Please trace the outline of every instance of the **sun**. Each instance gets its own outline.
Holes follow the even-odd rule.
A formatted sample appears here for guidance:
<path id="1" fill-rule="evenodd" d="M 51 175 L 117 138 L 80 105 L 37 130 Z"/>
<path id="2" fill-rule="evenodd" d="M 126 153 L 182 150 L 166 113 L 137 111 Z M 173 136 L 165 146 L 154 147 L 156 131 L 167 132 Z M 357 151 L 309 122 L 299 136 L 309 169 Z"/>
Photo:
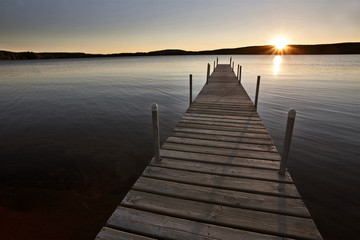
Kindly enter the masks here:
<path id="1" fill-rule="evenodd" d="M 274 46 L 277 50 L 284 50 L 289 43 L 289 40 L 285 37 L 279 37 L 275 38 L 272 42 L 272 46 L 273 44 Z"/>

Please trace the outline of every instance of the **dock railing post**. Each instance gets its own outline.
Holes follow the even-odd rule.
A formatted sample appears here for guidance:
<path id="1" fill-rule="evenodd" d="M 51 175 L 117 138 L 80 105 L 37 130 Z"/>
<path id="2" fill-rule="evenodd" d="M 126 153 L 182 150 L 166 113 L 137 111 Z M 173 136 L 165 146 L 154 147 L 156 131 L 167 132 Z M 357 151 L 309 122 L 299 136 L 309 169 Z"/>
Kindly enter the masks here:
<path id="1" fill-rule="evenodd" d="M 230 67 L 232 63 L 232 57 L 230 57 Z"/>
<path id="2" fill-rule="evenodd" d="M 284 175 L 285 173 L 290 148 L 292 136 L 294 125 L 295 120 L 296 112 L 294 109 L 290 109 L 288 113 L 288 117 L 287 122 L 285 135 L 284 140 L 283 149 L 283 153 L 281 157 L 280 167 L 278 172 L 280 175 Z"/>
<path id="3" fill-rule="evenodd" d="M 255 102 L 254 107 L 257 108 L 258 100 L 259 90 L 260 80 L 260 76 L 257 76 L 257 82 L 256 89 Z"/>
<path id="4" fill-rule="evenodd" d="M 214 60 L 213 71 L 215 71 L 215 62 Z"/>
<path id="5" fill-rule="evenodd" d="M 190 96 L 189 107 L 191 105 L 192 101 L 192 74 L 190 74 L 189 77 L 189 83 L 190 87 L 189 85 Z"/>
<path id="6" fill-rule="evenodd" d="M 216 66 L 218 66 L 218 56 L 216 59 Z"/>
<path id="7" fill-rule="evenodd" d="M 154 146 L 154 152 L 156 162 L 161 160 L 160 155 L 160 142 L 159 125 L 158 110 L 158 106 L 157 104 L 153 104 L 151 108 L 152 110 L 152 120 L 153 128 Z"/>
<path id="8" fill-rule="evenodd" d="M 232 63 L 232 70 L 234 70 L 234 60 Z"/>
<path id="9" fill-rule="evenodd" d="M 210 75 L 210 64 L 208 63 L 207 67 L 207 71 L 206 84 L 208 84 L 208 80 Z"/>
<path id="10" fill-rule="evenodd" d="M 241 81 L 242 67 L 241 65 L 239 69 L 239 74 L 238 78 L 239 84 L 240 86 Z"/>
<path id="11" fill-rule="evenodd" d="M 236 74 L 238 80 L 239 78 L 239 67 L 240 65 L 238 63 L 237 70 L 237 76 Z"/>

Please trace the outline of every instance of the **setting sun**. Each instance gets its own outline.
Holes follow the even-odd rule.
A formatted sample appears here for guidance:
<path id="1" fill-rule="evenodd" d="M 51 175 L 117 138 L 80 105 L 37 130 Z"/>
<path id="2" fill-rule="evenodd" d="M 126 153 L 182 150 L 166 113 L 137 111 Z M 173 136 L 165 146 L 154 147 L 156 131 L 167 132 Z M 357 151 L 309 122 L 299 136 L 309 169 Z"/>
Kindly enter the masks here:
<path id="1" fill-rule="evenodd" d="M 283 50 L 289 43 L 288 39 L 285 37 L 279 37 L 277 38 L 272 41 L 272 45 L 274 45 L 277 50 Z"/>

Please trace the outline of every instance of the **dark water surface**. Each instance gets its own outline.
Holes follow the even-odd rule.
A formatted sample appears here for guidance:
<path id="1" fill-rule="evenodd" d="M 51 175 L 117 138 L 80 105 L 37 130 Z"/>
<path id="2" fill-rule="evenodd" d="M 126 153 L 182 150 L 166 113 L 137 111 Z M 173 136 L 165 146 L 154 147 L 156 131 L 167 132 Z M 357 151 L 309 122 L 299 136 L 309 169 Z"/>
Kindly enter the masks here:
<path id="1" fill-rule="evenodd" d="M 193 74 L 194 96 L 198 93 L 205 81 L 206 63 L 212 63 L 216 56 L 171 56 L 165 57 L 138 57 L 126 58 L 15 61 L 0 61 L 0 233 L 3 239 L 93 239 L 112 212 L 145 167 L 152 156 L 151 103 L 159 103 L 161 138 L 165 140 L 188 107 L 188 74 Z M 256 75 L 262 75 L 258 110 L 277 147 L 281 151 L 287 112 L 290 107 L 298 110 L 289 162 L 289 170 L 324 239 L 351 239 L 360 235 L 360 153 L 360 55 L 317 56 L 234 56 L 233 60 L 243 66 L 243 84 L 252 99 L 255 91 Z M 229 56 L 219 56 L 219 63 L 229 63 Z"/>

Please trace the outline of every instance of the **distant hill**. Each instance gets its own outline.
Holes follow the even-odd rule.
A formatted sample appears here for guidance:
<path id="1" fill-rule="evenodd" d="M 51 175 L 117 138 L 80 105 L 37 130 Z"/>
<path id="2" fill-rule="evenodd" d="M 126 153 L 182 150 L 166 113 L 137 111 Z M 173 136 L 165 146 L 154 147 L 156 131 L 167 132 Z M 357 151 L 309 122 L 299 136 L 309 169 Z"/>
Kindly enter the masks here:
<path id="1" fill-rule="evenodd" d="M 200 51 L 189 51 L 174 49 L 146 52 L 128 53 L 106 54 L 90 54 L 82 53 L 50 52 L 39 53 L 29 52 L 18 52 L 0 51 L 0 60 L 17 60 L 40 59 L 50 59 L 73 58 L 83 58 L 106 57 L 140 56 L 153 56 L 176 55 L 216 55 L 257 54 L 262 55 L 277 54 L 290 55 L 313 54 L 360 54 L 360 42 L 354 42 L 352 43 L 319 44 L 315 45 L 288 45 L 286 49 L 281 51 L 277 50 L 271 45 L 257 46 L 223 49 Z"/>

